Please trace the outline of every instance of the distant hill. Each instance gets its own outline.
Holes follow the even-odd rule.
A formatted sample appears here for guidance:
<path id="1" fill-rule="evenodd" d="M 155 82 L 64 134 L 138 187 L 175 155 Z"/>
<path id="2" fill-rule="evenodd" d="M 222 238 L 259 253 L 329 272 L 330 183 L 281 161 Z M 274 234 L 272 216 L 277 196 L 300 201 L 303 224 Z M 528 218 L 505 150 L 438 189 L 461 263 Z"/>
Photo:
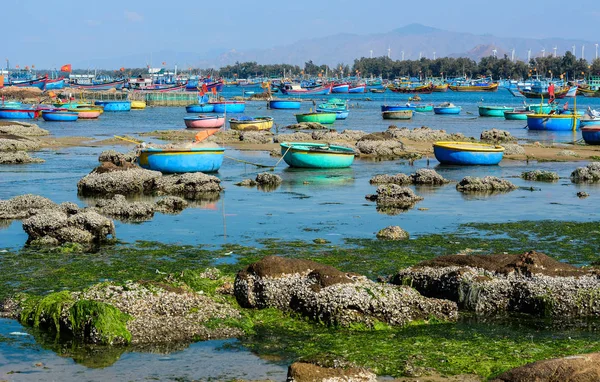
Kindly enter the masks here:
<path id="1" fill-rule="evenodd" d="M 315 63 L 334 66 L 340 63 L 352 64 L 355 58 L 386 56 L 389 48 L 391 58 L 397 60 L 402 58 L 402 51 L 406 60 L 414 60 L 420 57 L 437 58 L 446 56 L 459 57 L 469 57 L 475 60 L 491 55 L 493 50 L 497 51 L 497 56 L 501 57 L 505 54 L 510 57 L 514 48 L 516 59 L 526 60 L 530 49 L 532 57 L 541 56 L 544 48 L 547 55 L 552 54 L 555 45 L 559 56 L 576 45 L 576 55 L 579 59 L 582 44 L 588 45 L 588 60 L 592 58 L 591 48 L 594 44 L 588 41 L 556 38 L 538 39 L 514 37 L 502 37 L 447 31 L 419 24 L 410 24 L 385 33 L 364 35 L 344 33 L 321 38 L 302 40 L 290 44 L 261 49 L 242 50 L 238 49 L 225 52 L 214 52 L 203 55 L 188 52 L 182 53 L 172 52 L 154 53 L 155 66 L 163 61 L 167 61 L 167 66 L 172 67 L 176 63 L 181 67 L 220 67 L 237 62 L 254 61 L 263 64 L 285 63 L 303 66 L 305 62 L 311 60 Z M 151 54 L 136 54 L 128 57 L 86 61 L 86 65 L 102 68 L 135 67 L 144 67 Z"/>

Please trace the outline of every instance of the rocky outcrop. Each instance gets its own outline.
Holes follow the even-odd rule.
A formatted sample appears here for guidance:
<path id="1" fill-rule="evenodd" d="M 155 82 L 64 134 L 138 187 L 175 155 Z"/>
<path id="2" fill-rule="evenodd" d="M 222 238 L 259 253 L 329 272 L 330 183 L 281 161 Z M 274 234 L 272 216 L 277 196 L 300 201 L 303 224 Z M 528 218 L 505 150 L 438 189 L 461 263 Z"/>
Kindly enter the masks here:
<path id="1" fill-rule="evenodd" d="M 600 181 L 600 162 L 591 162 L 587 166 L 578 168 L 571 173 L 571 181 L 574 183 L 589 183 L 596 182 Z"/>
<path id="2" fill-rule="evenodd" d="M 527 180 L 535 181 L 554 182 L 559 180 L 559 175 L 555 172 L 548 171 L 544 170 L 535 170 L 531 171 L 526 171 L 521 174 L 521 178 Z"/>
<path id="3" fill-rule="evenodd" d="M 403 155 L 405 152 L 404 145 L 399 141 L 391 139 L 387 140 L 375 140 L 372 133 L 362 138 L 356 143 L 356 147 L 360 154 L 377 157 L 397 157 Z"/>
<path id="4" fill-rule="evenodd" d="M 376 238 L 380 239 L 389 240 L 405 240 L 409 239 L 409 233 L 404 230 L 398 226 L 389 226 L 377 232 Z"/>
<path id="5" fill-rule="evenodd" d="M 377 202 L 377 210 L 389 214 L 396 214 L 411 208 L 419 201 L 423 200 L 423 198 L 417 195 L 409 188 L 397 185 L 398 184 L 386 184 L 377 186 L 376 194 L 370 194 L 365 196 L 366 199 Z"/>
<path id="6" fill-rule="evenodd" d="M 490 382 L 528 382 L 532 381 L 559 382 L 567 381 L 576 382 L 593 382 L 600 381 L 600 353 L 592 353 L 588 354 L 577 355 L 554 359 L 538 361 L 513 369 L 501 374 Z"/>
<path id="7" fill-rule="evenodd" d="M 115 229 L 113 221 L 103 216 L 92 210 L 80 210 L 73 214 L 68 213 L 57 209 L 43 209 L 38 211 L 35 215 L 23 220 L 23 228 L 28 235 L 28 243 L 32 244 L 55 245 L 66 243 L 79 243 L 84 244 L 99 243 L 107 240 L 108 236 L 115 237 Z"/>
<path id="8" fill-rule="evenodd" d="M 101 199 L 97 200 L 95 205 L 102 214 L 126 221 L 143 221 L 151 219 L 154 215 L 155 207 L 152 203 L 144 202 L 129 202 L 124 195 L 115 195 L 109 199 Z"/>
<path id="9" fill-rule="evenodd" d="M 447 134 L 445 130 L 437 130 L 426 127 L 415 128 L 411 130 L 405 127 L 401 128 L 391 125 L 387 131 L 393 139 L 407 139 L 413 141 L 427 142 L 442 141 L 468 141 L 473 139 L 469 138 L 460 133 Z"/>
<path id="10" fill-rule="evenodd" d="M 41 163 L 45 162 L 43 159 L 31 157 L 27 152 L 21 151 L 17 151 L 15 152 L 0 152 L 0 164 L 24 164 L 37 163 Z"/>
<path id="11" fill-rule="evenodd" d="M 254 187 L 258 184 L 257 183 L 255 180 L 251 179 L 245 179 L 237 183 L 235 183 L 236 186 L 247 187 Z"/>
<path id="12" fill-rule="evenodd" d="M 21 137 L 13 135 L 8 135 L 4 136 L 0 135 L 0 152 L 7 151 L 35 151 L 40 149 L 41 145 L 40 141 L 38 140 Z"/>
<path id="13" fill-rule="evenodd" d="M 239 140 L 246 143 L 263 144 L 268 144 L 273 142 L 273 134 L 269 131 L 241 131 Z"/>
<path id="14" fill-rule="evenodd" d="M 503 146 L 505 148 L 504 153 L 506 155 L 525 155 L 526 153 L 525 148 L 518 144 L 505 143 Z"/>
<path id="15" fill-rule="evenodd" d="M 375 283 L 362 276 L 342 272 L 332 267 L 306 260 L 281 258 L 274 256 L 269 256 L 256 263 L 252 264 L 237 274 L 234 286 L 235 296 L 241 306 L 249 308 L 262 308 L 273 307 L 283 310 L 295 311 L 317 321 L 332 325 L 348 326 L 354 323 L 359 323 L 371 326 L 378 322 L 383 322 L 393 325 L 404 325 L 414 320 L 427 319 L 433 317 L 444 320 L 455 320 L 457 316 L 456 305 L 448 301 L 424 298 L 412 288 Z"/>
<path id="16" fill-rule="evenodd" d="M 99 162 L 108 162 L 113 164 L 117 166 L 126 166 L 127 164 L 131 164 L 136 162 L 137 156 L 135 152 L 122 153 L 114 150 L 106 150 L 101 153 L 98 158 Z"/>
<path id="17" fill-rule="evenodd" d="M 220 185 L 220 179 L 214 176 L 198 172 L 196 173 L 190 173 L 167 175 L 160 177 L 156 179 L 153 191 L 159 195 L 176 195 L 184 197 L 185 199 L 196 200 L 202 199 L 209 195 L 217 195 L 225 189 Z"/>
<path id="18" fill-rule="evenodd" d="M 329 142 L 344 141 L 355 142 L 359 140 L 367 134 L 366 132 L 359 130 L 344 130 L 340 133 L 339 133 L 333 129 L 330 129 L 326 131 L 314 131 L 312 134 L 312 140 L 320 140 Z"/>
<path id="19" fill-rule="evenodd" d="M 510 132 L 504 130 L 494 129 L 496 128 L 490 130 L 486 130 L 481 133 L 480 140 L 485 141 L 492 143 L 515 142 L 518 140 L 513 136 L 512 136 Z"/>
<path id="20" fill-rule="evenodd" d="M 8 200 L 0 200 L 0 219 L 24 219 L 36 214 L 39 210 L 48 209 L 55 209 L 59 208 L 58 205 L 49 199 L 38 195 L 28 194 L 17 196 Z"/>
<path id="21" fill-rule="evenodd" d="M 449 180 L 444 178 L 434 170 L 430 169 L 420 169 L 410 176 L 411 178 L 412 184 L 419 185 L 441 185 L 449 183 Z"/>
<path id="22" fill-rule="evenodd" d="M 188 206 L 188 202 L 184 199 L 179 197 L 173 196 L 166 196 L 161 198 L 155 202 L 155 211 L 167 214 L 176 214 L 182 211 Z"/>
<path id="23" fill-rule="evenodd" d="M 286 129 L 299 130 L 324 130 L 328 128 L 324 125 L 317 122 L 299 122 L 301 123 L 292 124 L 285 127 Z"/>
<path id="24" fill-rule="evenodd" d="M 399 285 L 410 285 L 425 296 L 448 299 L 457 302 L 459 308 L 487 315 L 504 314 L 508 312 L 529 314 L 547 317 L 593 317 L 600 314 L 600 278 L 596 274 L 555 260 L 543 254 L 534 251 L 516 255 L 462 255 L 442 256 L 401 271 L 392 278 L 392 283 Z"/>
<path id="25" fill-rule="evenodd" d="M 368 370 L 360 368 L 327 368 L 308 363 L 300 362 L 295 362 L 288 367 L 287 382 L 377 382 L 377 377 L 375 374 Z"/>
<path id="26" fill-rule="evenodd" d="M 386 184 L 407 185 L 412 184 L 412 178 L 408 175 L 399 173 L 394 175 L 383 174 L 379 174 L 374 176 L 370 179 L 370 184 L 378 185 L 382 184 Z"/>
<path id="27" fill-rule="evenodd" d="M 0 134 L 4 134 L 20 136 L 45 136 L 50 134 L 49 131 L 41 128 L 37 125 L 24 122 L 12 121 L 0 121 Z"/>
<path id="28" fill-rule="evenodd" d="M 482 193 L 505 192 L 511 191 L 517 189 L 517 186 L 506 180 L 492 176 L 488 176 L 481 178 L 467 176 L 464 178 L 457 184 L 456 189 L 461 192 L 478 192 Z"/>
<path id="29" fill-rule="evenodd" d="M 296 133 L 288 134 L 281 134 L 275 135 L 273 139 L 274 143 L 291 142 L 296 142 L 313 141 L 312 136 L 310 133 L 300 132 L 294 132 Z"/>
<path id="30" fill-rule="evenodd" d="M 278 186 L 282 183 L 282 179 L 279 175 L 265 172 L 266 173 L 261 173 L 257 174 L 255 181 L 257 185 L 262 186 Z"/>

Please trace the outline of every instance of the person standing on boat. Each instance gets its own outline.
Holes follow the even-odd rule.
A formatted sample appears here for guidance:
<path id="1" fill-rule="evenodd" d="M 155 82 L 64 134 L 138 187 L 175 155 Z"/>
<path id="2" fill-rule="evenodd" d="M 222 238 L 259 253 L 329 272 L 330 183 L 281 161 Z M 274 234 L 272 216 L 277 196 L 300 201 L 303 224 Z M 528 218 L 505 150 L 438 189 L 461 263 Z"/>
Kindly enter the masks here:
<path id="1" fill-rule="evenodd" d="M 555 87 L 553 83 L 551 82 L 550 81 L 548 88 L 549 99 L 549 103 L 550 103 L 554 102 L 555 98 Z"/>

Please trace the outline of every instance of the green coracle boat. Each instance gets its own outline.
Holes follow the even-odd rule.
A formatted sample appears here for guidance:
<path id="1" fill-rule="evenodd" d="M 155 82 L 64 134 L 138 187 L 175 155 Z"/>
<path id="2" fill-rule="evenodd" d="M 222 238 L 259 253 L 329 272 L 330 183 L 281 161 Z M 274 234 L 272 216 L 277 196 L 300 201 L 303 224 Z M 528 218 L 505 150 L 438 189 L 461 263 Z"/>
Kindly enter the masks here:
<path id="1" fill-rule="evenodd" d="M 337 114 L 334 112 L 310 112 L 312 113 L 295 114 L 296 119 L 298 123 L 307 122 L 315 122 L 323 124 L 332 124 L 335 122 Z"/>
<path id="2" fill-rule="evenodd" d="M 479 106 L 479 115 L 483 117 L 504 117 L 504 112 L 507 111 L 514 111 L 514 107 L 498 106 Z"/>

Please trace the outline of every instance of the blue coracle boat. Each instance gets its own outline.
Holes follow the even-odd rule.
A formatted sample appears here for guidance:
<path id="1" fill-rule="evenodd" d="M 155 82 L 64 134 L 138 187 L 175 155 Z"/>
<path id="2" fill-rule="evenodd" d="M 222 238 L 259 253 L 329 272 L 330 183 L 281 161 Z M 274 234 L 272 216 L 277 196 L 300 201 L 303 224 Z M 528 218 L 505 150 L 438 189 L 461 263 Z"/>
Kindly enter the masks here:
<path id="1" fill-rule="evenodd" d="M 580 117 L 576 115 L 538 114 L 529 114 L 527 117 L 527 127 L 531 130 L 567 131 L 577 130 L 580 125 Z"/>
<path id="2" fill-rule="evenodd" d="M 355 154 L 353 149 L 341 146 L 332 145 L 321 143 L 295 142 L 284 142 L 280 144 L 281 149 L 281 153 L 285 162 L 291 167 L 304 168 L 343 168 L 351 166 L 354 160 Z"/>
<path id="3" fill-rule="evenodd" d="M 224 148 L 195 148 L 169 149 L 147 148 L 141 150 L 138 158 L 138 162 L 141 167 L 146 169 L 158 171 L 165 173 L 209 172 L 215 172 L 219 170 L 222 164 L 224 156 Z"/>
<path id="4" fill-rule="evenodd" d="M 461 110 L 461 106 L 455 106 L 454 104 L 450 103 L 444 103 L 437 106 L 434 106 L 433 110 L 435 114 L 450 115 L 454 115 L 459 114 Z"/>
<path id="5" fill-rule="evenodd" d="M 34 119 L 38 117 L 40 112 L 36 108 L 22 107 L 0 107 L 0 119 Z"/>
<path id="6" fill-rule="evenodd" d="M 61 110 L 44 110 L 40 113 L 42 113 L 42 118 L 46 121 L 68 122 L 77 121 L 79 114 L 78 112 L 67 111 Z"/>
<path id="7" fill-rule="evenodd" d="M 221 102 L 212 102 L 209 104 L 214 105 L 214 113 L 243 113 L 245 109 L 245 102 L 241 101 L 225 101 Z"/>
<path id="8" fill-rule="evenodd" d="M 503 159 L 504 149 L 502 146 L 479 143 L 467 142 L 447 142 L 435 142 L 433 145 L 435 158 L 442 164 L 465 165 L 496 165 Z"/>
<path id="9" fill-rule="evenodd" d="M 186 112 L 189 113 L 209 113 L 214 111 L 214 105 L 206 103 L 204 104 L 191 104 L 187 106 L 186 107 Z"/>
<path id="10" fill-rule="evenodd" d="M 597 125 L 587 126 L 581 128 L 582 136 L 586 144 L 593 145 L 600 145 L 600 124 Z"/>
<path id="11" fill-rule="evenodd" d="M 416 106 L 400 105 L 381 105 L 381 112 L 391 111 L 395 111 L 410 110 L 414 111 L 416 110 Z"/>
<path id="12" fill-rule="evenodd" d="M 112 101 L 95 101 L 95 105 L 102 106 L 104 107 L 104 111 L 106 112 L 129 111 L 131 110 L 131 101 L 125 100 L 116 101 L 110 100 Z"/>
<path id="13" fill-rule="evenodd" d="M 280 109 L 295 110 L 299 110 L 301 106 L 301 101 L 291 100 L 269 100 L 268 105 L 269 109 Z"/>

